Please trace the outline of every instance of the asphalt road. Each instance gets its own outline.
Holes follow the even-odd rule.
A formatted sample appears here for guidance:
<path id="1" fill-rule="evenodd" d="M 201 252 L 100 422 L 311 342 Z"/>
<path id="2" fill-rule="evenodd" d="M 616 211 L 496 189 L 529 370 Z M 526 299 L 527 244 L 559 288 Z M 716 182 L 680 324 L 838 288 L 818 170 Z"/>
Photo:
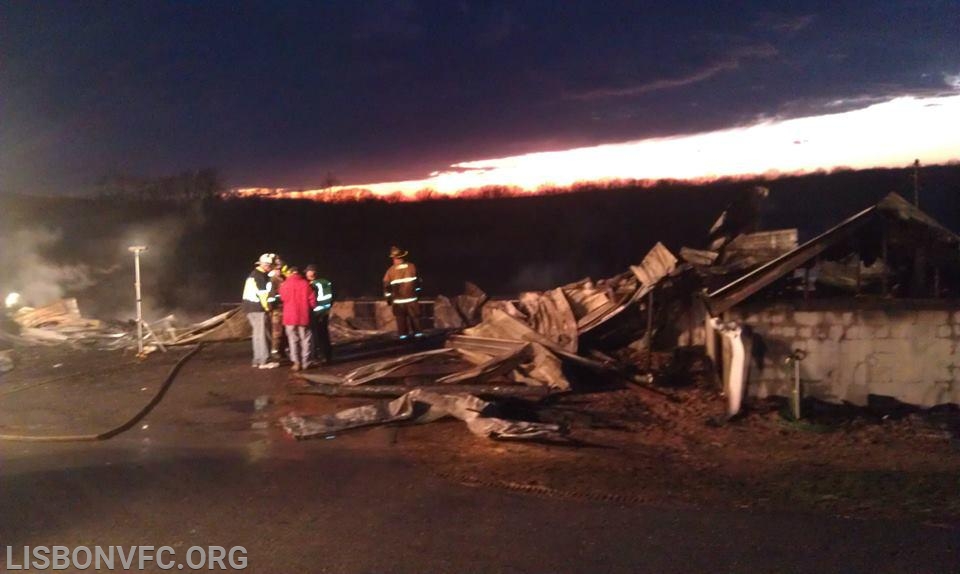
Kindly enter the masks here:
<path id="1" fill-rule="evenodd" d="M 860 521 L 818 516 L 650 507 L 545 498 L 455 485 L 411 465 L 391 450 L 391 430 L 379 429 L 333 439 L 295 443 L 262 426 L 263 416 L 252 408 L 255 397 L 277 390 L 286 373 L 253 371 L 243 376 L 201 377 L 187 365 L 162 403 L 138 427 L 114 439 L 99 443 L 0 443 L 0 546 L 13 546 L 13 565 L 0 555 L 0 566 L 17 566 L 23 546 L 172 546 L 179 561 L 191 546 L 245 547 L 248 572 L 454 573 L 481 572 L 737 572 L 960 572 L 960 530 L 891 521 Z M 200 354 L 196 360 L 229 362 L 232 357 Z M 150 563 L 146 571 L 164 571 Z"/>

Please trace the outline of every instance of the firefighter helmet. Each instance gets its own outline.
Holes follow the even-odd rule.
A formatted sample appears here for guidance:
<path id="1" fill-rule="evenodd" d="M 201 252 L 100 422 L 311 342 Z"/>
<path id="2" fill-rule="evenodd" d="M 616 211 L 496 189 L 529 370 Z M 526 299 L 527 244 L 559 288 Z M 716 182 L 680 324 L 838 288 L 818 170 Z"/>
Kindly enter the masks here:
<path id="1" fill-rule="evenodd" d="M 389 258 L 404 258 L 408 256 L 408 252 L 405 250 L 397 246 L 392 246 L 390 250 Z"/>
<path id="2" fill-rule="evenodd" d="M 263 253 L 259 258 L 258 263 L 261 265 L 267 265 L 265 266 L 273 265 L 276 259 L 276 255 L 272 253 Z"/>

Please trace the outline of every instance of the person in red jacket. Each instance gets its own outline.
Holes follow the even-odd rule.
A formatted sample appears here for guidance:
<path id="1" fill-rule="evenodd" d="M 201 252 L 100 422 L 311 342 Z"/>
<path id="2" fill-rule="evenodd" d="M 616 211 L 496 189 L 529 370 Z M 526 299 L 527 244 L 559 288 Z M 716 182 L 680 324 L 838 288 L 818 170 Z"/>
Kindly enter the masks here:
<path id="1" fill-rule="evenodd" d="M 287 270 L 288 275 L 278 290 L 282 303 L 284 328 L 288 342 L 290 360 L 294 371 L 309 368 L 312 349 L 312 338 L 310 328 L 311 312 L 317 304 L 315 293 L 309 282 L 301 275 L 297 267 L 291 267 Z"/>

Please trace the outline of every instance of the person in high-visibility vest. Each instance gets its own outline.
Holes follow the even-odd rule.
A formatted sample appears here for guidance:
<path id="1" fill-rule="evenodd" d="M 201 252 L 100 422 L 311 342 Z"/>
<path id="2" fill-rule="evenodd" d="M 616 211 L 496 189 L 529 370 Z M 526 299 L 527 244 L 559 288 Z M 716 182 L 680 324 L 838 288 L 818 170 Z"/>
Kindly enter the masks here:
<path id="1" fill-rule="evenodd" d="M 272 285 L 268 275 L 274 263 L 275 255 L 271 253 L 265 253 L 257 260 L 255 268 L 245 280 L 242 298 L 242 310 L 246 315 L 252 329 L 252 343 L 253 357 L 252 366 L 261 369 L 278 367 L 278 363 L 270 360 L 268 339 L 266 329 L 266 315 L 270 310 L 270 301 L 272 290 Z"/>
<path id="2" fill-rule="evenodd" d="M 334 299 L 333 285 L 329 280 L 317 276 L 317 265 L 311 264 L 306 267 L 306 278 L 314 290 L 317 302 L 312 314 L 312 323 L 314 360 L 330 363 L 332 359 L 332 347 L 329 332 L 329 319 Z"/>
<path id="3" fill-rule="evenodd" d="M 404 339 L 421 336 L 419 299 L 421 288 L 421 280 L 417 273 L 417 269 L 415 265 L 407 260 L 408 252 L 394 245 L 388 254 L 394 263 L 386 272 L 383 278 L 383 287 L 384 295 L 391 306 L 397 322 L 399 338 Z"/>

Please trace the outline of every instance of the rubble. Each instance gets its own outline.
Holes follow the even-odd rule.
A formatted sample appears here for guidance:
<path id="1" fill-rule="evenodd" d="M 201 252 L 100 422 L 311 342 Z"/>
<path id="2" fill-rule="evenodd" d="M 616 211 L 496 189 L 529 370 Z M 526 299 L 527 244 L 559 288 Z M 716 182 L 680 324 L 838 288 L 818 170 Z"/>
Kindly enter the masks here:
<path id="1" fill-rule="evenodd" d="M 446 337 L 445 347 L 369 363 L 342 375 L 301 373 L 297 376 L 311 385 L 308 389 L 294 392 L 330 396 L 398 396 L 393 402 L 367 405 L 320 417 L 304 417 L 293 413 L 281 420 L 284 427 L 293 437 L 306 438 L 365 426 L 406 421 L 427 422 L 448 414 L 464 420 L 473 433 L 479 436 L 522 438 L 553 436 L 560 432 L 559 427 L 535 423 L 510 421 L 482 415 L 493 406 L 478 397 L 537 400 L 573 390 L 573 383 L 565 371 L 565 364 L 643 381 L 630 367 L 591 345 L 596 342 L 611 343 L 615 338 L 631 341 L 642 338 L 651 327 L 652 311 L 647 296 L 677 268 L 677 260 L 664 245 L 657 243 L 640 263 L 624 274 L 595 283 L 590 278 L 543 292 L 525 292 L 513 301 L 489 300 L 482 291 L 468 283 L 467 293 L 452 300 L 438 298 L 434 308 L 442 315 L 437 325 L 472 325 Z M 618 318 L 632 308 L 634 314 L 644 313 L 645 321 L 623 321 Z M 416 386 L 412 391 L 407 377 L 399 373 L 415 366 L 417 371 Z M 383 382 L 403 378 L 404 384 Z M 416 409 L 426 409 L 422 415 L 415 414 Z"/>
<path id="2" fill-rule="evenodd" d="M 369 426 L 403 422 L 420 424 L 434 421 L 449 416 L 462 420 L 473 434 L 481 437 L 505 439 L 532 439 L 555 438 L 559 436 L 560 426 L 555 424 L 507 420 L 493 416 L 495 405 L 471 395 L 459 393 L 453 394 L 440 394 L 417 388 L 388 403 L 377 403 L 344 410 L 334 414 L 307 418 L 292 414 L 282 418 L 280 422 L 290 435 L 299 439 L 331 435 L 342 431 Z"/>
<path id="3" fill-rule="evenodd" d="M 681 248 L 680 253 L 680 257 L 686 262 L 696 266 L 708 267 L 714 264 L 717 260 L 719 256 L 718 252 L 714 251 L 694 249 L 686 246 Z"/>
<path id="4" fill-rule="evenodd" d="M 438 328 L 445 328 L 460 329 L 464 327 L 465 323 L 451 300 L 443 295 L 439 295 L 434 300 L 433 312 L 434 320 L 434 326 Z"/>
<path id="5" fill-rule="evenodd" d="M 544 293 L 527 292 L 520 295 L 519 300 L 519 308 L 523 313 L 532 329 L 563 349 L 570 352 L 576 352 L 578 332 L 576 319 L 563 289 L 558 288 Z"/>
<path id="6" fill-rule="evenodd" d="M 12 327 L 0 328 L 0 339 L 10 344 L 24 346 L 47 345 L 66 345 L 103 350 L 122 350 L 136 347 L 136 322 L 104 321 L 83 317 L 76 299 L 67 297 L 38 308 L 20 307 L 11 315 Z M 179 346 L 199 343 L 248 339 L 251 334 L 251 327 L 245 315 L 238 306 L 199 322 L 182 325 L 173 314 L 145 324 L 145 352 L 149 353 L 168 346 Z M 355 329 L 346 324 L 341 318 L 333 317 L 330 323 L 331 340 L 336 344 L 392 337 L 391 331 Z"/>
<path id="7" fill-rule="evenodd" d="M 885 277 L 889 277 L 890 272 L 884 262 L 878 259 L 868 266 L 858 257 L 850 256 L 838 261 L 821 261 L 815 278 L 817 282 L 830 286 L 852 291 L 872 285 L 879 285 Z"/>
<path id="8" fill-rule="evenodd" d="M 430 358 L 445 355 L 449 355 L 454 352 L 453 349 L 438 349 L 411 354 L 366 364 L 341 376 L 322 374 L 308 375 L 304 373 L 301 377 L 321 383 L 349 386 L 360 386 L 384 378 L 400 368 L 424 361 Z"/>
<path id="9" fill-rule="evenodd" d="M 470 282 L 466 282 L 464 288 L 464 292 L 456 297 L 453 302 L 455 307 L 463 321 L 467 326 L 476 324 L 480 319 L 480 310 L 489 299 L 488 295 L 484 291 L 474 284 Z"/>
<path id="10" fill-rule="evenodd" d="M 251 336 L 251 328 L 244 314 L 240 312 L 239 307 L 212 317 L 204 321 L 179 329 L 169 326 L 162 332 L 168 336 L 163 342 L 169 345 L 182 345 L 195 343 L 245 339 Z M 175 322 L 175 318 L 171 316 L 163 320 L 171 324 Z"/>
<path id="11" fill-rule="evenodd" d="M 39 308 L 21 307 L 14 312 L 11 318 L 16 325 L 18 332 L 14 333 L 3 332 L 2 336 L 8 342 L 17 345 L 49 345 L 66 344 L 104 349 L 117 349 L 125 347 L 129 343 L 130 335 L 125 329 L 117 325 L 83 317 L 80 312 L 76 299 L 69 298 L 58 300 Z"/>
<path id="12" fill-rule="evenodd" d="M 331 342 L 335 344 L 343 344 L 380 338 L 393 337 L 393 331 L 374 329 L 364 329 L 352 327 L 341 317 L 335 316 L 331 316 L 329 322 L 329 330 Z"/>
<path id="13" fill-rule="evenodd" d="M 2 374 L 11 371 L 15 368 L 14 352 L 11 348 L 6 350 L 0 351 L 0 374 Z"/>
<path id="14" fill-rule="evenodd" d="M 739 261 L 738 266 L 745 267 L 766 263 L 791 251 L 798 246 L 798 229 L 786 229 L 745 233 L 737 236 L 723 248 L 723 263 L 728 264 L 735 261 Z"/>
<path id="15" fill-rule="evenodd" d="M 523 292 L 514 299 L 492 299 L 471 283 L 460 297 L 437 299 L 434 306 L 436 325 L 458 331 L 446 337 L 445 348 L 369 365 L 343 377 L 302 375 L 314 385 L 310 393 L 334 396 L 399 396 L 391 407 L 368 407 L 379 415 L 362 424 L 375 424 L 408 418 L 410 385 L 429 394 L 461 396 L 467 389 L 473 396 L 542 398 L 571 391 L 594 378 L 576 379 L 577 370 L 583 368 L 642 384 L 664 363 L 655 349 L 674 349 L 681 339 L 689 346 L 705 344 L 707 355 L 722 375 L 727 419 L 738 414 L 752 391 L 751 379 L 760 376 L 780 382 L 784 356 L 805 356 L 803 365 L 793 365 L 789 388 L 798 388 L 806 366 L 829 359 L 827 350 L 816 346 L 840 327 L 812 329 L 814 319 L 805 319 L 807 327 L 778 327 L 782 315 L 769 311 L 760 316 L 738 308 L 762 291 L 768 299 L 807 300 L 812 293 L 871 292 L 888 297 L 915 293 L 956 294 L 959 238 L 894 193 L 810 241 L 799 245 L 798 229 L 759 230 L 759 202 L 769 194 L 765 188 L 755 188 L 729 207 L 711 229 L 701 246 L 681 248 L 679 259 L 659 242 L 639 262 L 623 273 L 596 282 L 589 278 L 541 292 Z M 940 321 L 919 327 L 932 352 L 944 349 L 959 330 L 948 302 L 931 307 L 944 310 L 921 317 L 905 316 L 903 330 L 919 322 Z M 398 374 L 400 367 L 440 361 L 444 364 L 414 378 Z M 850 327 L 855 352 L 872 352 L 869 343 L 858 343 L 869 330 Z M 805 350 L 805 339 L 779 344 L 782 335 L 811 339 L 816 352 Z M 350 428 L 327 418 L 317 428 Z M 301 420 L 287 429 L 299 434 L 311 421 Z M 839 370 L 827 363 L 816 367 L 829 375 Z M 823 320 L 847 317 L 857 314 L 831 312 Z M 869 241 L 854 234 L 868 234 L 878 246 L 864 250 Z M 955 364 L 955 360 L 936 355 L 937 365 Z M 891 337 L 889 329 L 873 327 L 881 337 Z M 931 404 L 937 401 L 929 392 L 920 399 Z M 362 383 L 363 390 L 347 389 Z"/>
<path id="16" fill-rule="evenodd" d="M 484 400 L 508 397 L 534 401 L 590 387 L 598 377 L 582 376 L 587 370 L 624 381 L 646 383 L 662 363 L 655 353 L 676 347 L 678 330 L 686 331 L 684 346 L 703 346 L 723 380 L 728 418 L 738 414 L 757 379 L 782 383 L 783 356 L 795 356 L 798 349 L 805 350 L 804 363 L 792 366 L 791 385 L 813 388 L 842 370 L 821 358 L 844 344 L 866 354 L 872 368 L 880 361 L 908 363 L 900 353 L 875 353 L 866 341 L 871 336 L 893 340 L 892 330 L 875 325 L 892 317 L 868 317 L 869 327 L 820 323 L 826 321 L 853 322 L 853 309 L 872 295 L 882 308 L 897 297 L 926 297 L 921 306 L 935 302 L 936 317 L 906 318 L 903 323 L 924 324 L 919 335 L 935 340 L 929 345 L 939 373 L 950 372 L 957 362 L 941 351 L 956 340 L 960 318 L 943 296 L 958 296 L 958 237 L 894 194 L 801 245 L 797 229 L 757 230 L 758 201 L 767 191 L 758 188 L 722 215 L 701 244 L 681 248 L 679 259 L 662 243 L 655 244 L 639 262 L 616 275 L 594 281 L 591 277 L 541 291 L 522 292 L 514 298 L 493 298 L 470 282 L 460 295 L 430 300 L 434 327 L 417 343 L 416 352 L 370 362 L 343 374 L 298 373 L 310 386 L 301 392 L 329 396 L 396 397 L 390 404 L 376 404 L 317 419 L 291 414 L 284 422 L 289 433 L 302 437 L 370 425 L 405 421 L 426 422 L 448 414 L 462 419 L 481 436 L 539 433 L 545 429 L 484 416 L 464 415 L 467 404 L 493 408 Z M 83 318 L 74 299 L 65 299 L 38 309 L 22 308 L 13 315 L 18 332 L 0 332 L 0 338 L 14 344 L 67 344 L 109 349 L 128 349 L 134 342 L 131 326 Z M 330 316 L 330 336 L 341 351 L 350 348 L 382 354 L 400 347 L 391 328 L 391 310 L 385 302 L 373 299 L 336 302 Z M 249 338 L 250 326 L 237 307 L 196 323 L 180 327 L 173 315 L 147 325 L 148 343 L 158 346 Z M 761 315 L 744 308 L 744 303 L 806 302 L 820 298 L 820 305 L 834 305 L 824 316 L 805 309 L 795 325 L 779 326 L 794 316 L 768 309 Z M 918 401 L 931 403 L 956 395 L 945 377 L 944 389 L 927 392 Z M 900 366 L 883 364 L 868 375 L 889 377 Z M 852 383 L 841 400 L 862 400 Z M 892 388 L 895 382 L 883 379 L 877 387 Z"/>
<path id="17" fill-rule="evenodd" d="M 830 402 L 866 405 L 872 395 L 888 396 L 909 404 L 929 407 L 959 402 L 956 345 L 960 336 L 956 300 L 960 293 L 960 238 L 893 192 L 826 231 L 772 259 L 731 274 L 697 268 L 707 288 L 701 296 L 708 315 L 743 327 L 744 368 L 730 368 L 736 360 L 728 337 L 723 338 L 722 353 L 716 353 L 716 330 L 707 327 L 704 339 L 709 353 L 719 366 L 727 389 L 743 386 L 743 396 L 792 396 L 799 387 L 803 395 Z M 792 244 L 792 234 L 780 230 L 776 248 L 765 252 L 768 257 Z"/>
<path id="18" fill-rule="evenodd" d="M 292 394 L 317 395 L 336 397 L 398 397 L 408 392 L 414 388 L 429 392 L 442 394 L 459 393 L 474 395 L 483 398 L 515 398 L 537 400 L 547 397 L 551 392 L 545 387 L 536 387 L 514 384 L 429 384 L 412 386 L 408 384 L 384 384 L 357 386 L 348 386 L 318 382 L 311 382 L 308 388 L 299 387 L 290 389 Z M 313 381 L 312 376 L 308 375 L 304 379 Z"/>

